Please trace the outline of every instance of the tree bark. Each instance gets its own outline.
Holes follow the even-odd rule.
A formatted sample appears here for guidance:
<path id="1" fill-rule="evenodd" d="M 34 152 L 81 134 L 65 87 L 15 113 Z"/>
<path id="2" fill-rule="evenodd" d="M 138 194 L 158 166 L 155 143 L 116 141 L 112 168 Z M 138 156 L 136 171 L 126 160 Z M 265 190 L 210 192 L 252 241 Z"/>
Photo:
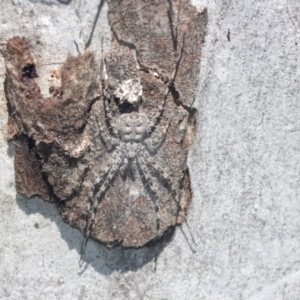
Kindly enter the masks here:
<path id="1" fill-rule="evenodd" d="M 155 273 L 154 248 L 143 248 L 136 250 L 119 248 L 109 249 L 92 240 L 85 251 L 89 266 L 78 265 L 82 233 L 63 222 L 54 205 L 35 198 L 28 200 L 16 194 L 13 163 L 14 152 L 18 146 L 6 141 L 8 112 L 3 85 L 5 76 L 4 57 L 0 57 L 0 78 L 2 85 L 0 96 L 1 147 L 0 152 L 2 172 L 0 179 L 0 275 L 2 279 L 0 298 L 7 299 L 182 299 L 296 299 L 300 298 L 299 279 L 300 232 L 299 227 L 300 204 L 299 197 L 300 126 L 299 81 L 300 4 L 296 1 L 272 0 L 226 1 L 206 0 L 202 2 L 194 0 L 198 13 L 207 8 L 208 17 L 206 38 L 202 48 L 199 78 L 191 78 L 199 82 L 194 101 L 189 102 L 198 112 L 196 139 L 190 149 L 188 160 L 193 197 L 187 220 L 197 246 L 193 243 L 186 224 L 176 230 L 173 238 L 159 254 Z M 86 47 L 94 51 L 97 61 L 110 48 L 111 34 L 107 16 L 107 3 L 103 1 L 15 0 L 8 1 L 0 0 L 0 47 L 4 51 L 7 40 L 15 36 L 24 36 L 29 42 L 39 75 L 38 82 L 44 97 L 48 96 L 50 71 L 63 63 L 69 53 L 74 56 L 85 52 Z"/>

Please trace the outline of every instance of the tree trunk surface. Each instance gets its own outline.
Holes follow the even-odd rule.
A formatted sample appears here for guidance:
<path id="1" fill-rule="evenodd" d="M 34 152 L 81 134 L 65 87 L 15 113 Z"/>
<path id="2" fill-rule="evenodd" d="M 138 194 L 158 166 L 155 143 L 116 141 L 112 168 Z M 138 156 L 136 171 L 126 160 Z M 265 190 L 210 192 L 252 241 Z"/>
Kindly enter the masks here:
<path id="1" fill-rule="evenodd" d="M 299 99 L 300 49 L 300 2 L 279 0 L 219 1 L 215 0 L 191 1 L 199 13 L 207 9 L 206 33 L 199 60 L 200 72 L 193 70 L 193 76 L 178 83 L 178 88 L 188 91 L 184 104 L 197 111 L 196 136 L 188 152 L 188 162 L 192 199 L 186 216 L 187 222 L 176 228 L 172 238 L 161 246 L 130 249 L 119 247 L 111 249 L 93 240 L 89 240 L 85 253 L 86 260 L 79 264 L 82 233 L 64 222 L 54 204 L 35 197 L 28 199 L 16 193 L 14 162 L 15 153 L 30 155 L 18 150 L 19 143 L 6 141 L 9 134 L 8 118 L 9 108 L 6 103 L 5 88 L 5 66 L 4 59 L 7 40 L 17 36 L 26 38 L 39 75 L 37 79 L 43 97 L 49 97 L 49 73 L 63 64 L 69 54 L 76 56 L 89 48 L 99 63 L 112 46 L 112 34 L 108 16 L 108 4 L 112 6 L 118 1 L 84 0 L 0 0 L 0 118 L 0 156 L 2 171 L 0 178 L 0 299 L 7 299 L 237 299 L 300 299 L 300 198 L 300 104 Z M 146 22 L 152 22 L 176 36 L 176 27 L 167 29 L 168 22 L 159 23 L 156 16 Z M 139 54 L 154 71 L 155 56 L 147 57 L 141 48 Z M 125 27 L 121 13 L 114 25 L 119 34 Z M 166 57 L 166 65 L 177 60 L 158 47 Z M 136 26 L 140 26 L 141 38 L 145 38 L 142 21 L 136 21 Z M 177 1 L 166 1 L 169 8 Z M 121 1 L 119 5 L 125 5 L 127 1 Z M 150 1 L 153 6 L 160 2 Z"/>

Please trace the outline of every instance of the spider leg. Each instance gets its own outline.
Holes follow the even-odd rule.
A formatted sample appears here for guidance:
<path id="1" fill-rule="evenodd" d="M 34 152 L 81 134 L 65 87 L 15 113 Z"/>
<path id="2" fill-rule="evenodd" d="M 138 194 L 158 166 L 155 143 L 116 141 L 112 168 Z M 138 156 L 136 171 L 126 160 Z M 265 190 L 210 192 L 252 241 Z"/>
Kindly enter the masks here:
<path id="1" fill-rule="evenodd" d="M 169 94 L 172 88 L 174 88 L 174 84 L 175 80 L 179 67 L 182 57 L 184 45 L 184 39 L 183 41 L 183 45 L 182 45 L 179 57 L 175 65 L 175 67 L 170 80 L 169 78 L 168 86 L 164 95 L 162 103 L 158 106 L 158 108 L 156 112 L 152 118 L 152 121 L 151 121 L 149 126 L 148 133 L 149 134 L 155 130 L 155 128 L 160 121 L 160 120 L 162 116 L 165 105 Z"/>
<path id="2" fill-rule="evenodd" d="M 171 182 L 170 177 L 156 162 L 150 155 L 146 149 L 143 149 L 141 152 L 142 157 L 143 157 L 145 162 L 150 165 L 158 172 L 160 177 L 168 183 L 169 187 L 170 187 L 171 193 L 177 195 L 176 191 L 175 191 Z M 176 204 L 179 205 L 177 198 L 176 200 Z"/>
<path id="3" fill-rule="evenodd" d="M 81 262 L 85 249 L 85 248 L 91 232 L 91 228 L 95 218 L 97 208 L 103 195 L 115 174 L 119 168 L 123 160 L 123 156 L 121 151 L 118 148 L 112 155 L 107 165 L 101 173 L 96 179 L 92 189 L 89 195 L 90 202 L 87 208 L 88 213 L 86 225 L 84 231 L 84 239 L 82 243 L 81 250 L 81 255 L 80 260 Z M 99 185 L 101 183 L 99 190 L 95 197 L 95 187 Z"/>
<path id="4" fill-rule="evenodd" d="M 169 127 L 171 122 L 169 120 L 166 125 L 160 126 L 162 129 L 163 130 L 159 130 L 157 135 L 156 132 L 153 134 L 152 134 L 151 138 L 145 140 L 144 143 L 150 151 L 151 152 L 155 152 L 161 146 L 164 141 Z M 155 133 L 156 135 L 157 136 L 153 136 Z"/>
<path id="5" fill-rule="evenodd" d="M 158 237 L 158 232 L 160 228 L 160 220 L 158 214 L 159 210 L 158 201 L 158 196 L 154 188 L 153 187 L 153 182 L 147 167 L 145 162 L 143 156 L 138 156 L 140 157 L 136 158 L 140 167 L 141 170 L 145 178 L 145 179 L 149 185 L 149 187 L 154 197 L 153 202 L 155 207 L 156 221 L 156 227 L 157 235 Z"/>
<path id="6" fill-rule="evenodd" d="M 104 96 L 104 106 L 106 114 L 106 119 L 108 124 L 112 131 L 115 136 L 118 136 L 118 132 L 117 127 L 114 121 L 113 122 L 113 117 L 108 103 L 107 98 L 108 97 Z"/>
<path id="7" fill-rule="evenodd" d="M 92 206 L 92 209 L 96 210 L 100 202 L 102 196 L 106 190 L 107 187 L 120 167 L 120 166 L 123 161 L 123 157 L 121 151 L 115 158 L 113 161 L 113 164 L 109 172 L 108 172 L 107 176 L 96 195 L 96 197 L 94 197 L 94 202 Z"/>
<path id="8" fill-rule="evenodd" d="M 110 150 L 119 143 L 119 141 L 118 139 L 114 137 L 109 135 L 107 129 L 106 131 L 103 125 L 104 124 L 99 123 L 97 118 L 96 117 L 96 122 L 102 139 L 104 143 L 106 150 Z"/>
<path id="9" fill-rule="evenodd" d="M 154 169 L 158 171 L 159 175 L 165 180 L 167 181 L 170 187 L 172 195 L 174 194 L 175 196 L 175 202 L 177 206 L 177 209 L 179 212 L 180 208 L 180 202 L 178 198 L 177 199 L 178 196 L 172 185 L 172 184 L 169 178 L 171 177 L 163 170 L 163 169 L 158 166 L 156 162 L 149 154 L 146 150 L 147 149 L 143 149 L 141 153 L 147 163 L 149 163 Z M 195 241 L 189 225 L 187 220 L 185 216 L 184 215 L 180 216 L 183 218 L 186 223 L 188 230 L 192 238 L 193 243 L 196 245 L 198 244 Z"/>
<path id="10" fill-rule="evenodd" d="M 167 90 L 163 98 L 163 99 L 162 103 L 158 105 L 158 108 L 156 112 L 152 118 L 151 119 L 147 133 L 150 134 L 154 131 L 162 116 L 162 115 L 166 102 L 168 96 L 170 91 L 170 87 L 168 86 Z"/>
<path id="11" fill-rule="evenodd" d="M 101 63 L 102 75 L 102 88 L 104 97 L 103 97 L 105 113 L 106 113 L 106 121 L 111 129 L 113 133 L 116 137 L 118 136 L 118 132 L 117 127 L 114 121 L 113 120 L 112 112 L 111 112 L 107 99 L 110 98 L 110 95 L 108 95 L 107 90 L 107 86 L 106 81 L 107 83 L 108 76 L 106 68 L 105 62 L 102 61 Z"/>
<path id="12" fill-rule="evenodd" d="M 122 165 L 120 166 L 119 171 L 120 175 L 123 176 L 125 175 L 125 172 L 128 166 L 128 160 L 129 159 L 125 158 L 124 157 Z"/>

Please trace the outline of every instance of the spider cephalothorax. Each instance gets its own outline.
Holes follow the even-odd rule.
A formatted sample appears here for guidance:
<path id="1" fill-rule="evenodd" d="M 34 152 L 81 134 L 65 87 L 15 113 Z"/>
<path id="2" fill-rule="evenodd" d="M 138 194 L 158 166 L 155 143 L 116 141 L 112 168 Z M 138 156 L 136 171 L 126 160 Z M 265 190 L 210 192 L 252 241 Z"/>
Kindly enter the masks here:
<path id="1" fill-rule="evenodd" d="M 118 131 L 121 141 L 126 142 L 124 143 L 130 142 L 134 143 L 133 142 L 137 143 L 142 141 L 144 139 L 150 124 L 149 120 L 146 114 L 142 113 L 132 112 L 133 113 L 123 114 L 118 118 L 117 123 L 117 127 Z"/>

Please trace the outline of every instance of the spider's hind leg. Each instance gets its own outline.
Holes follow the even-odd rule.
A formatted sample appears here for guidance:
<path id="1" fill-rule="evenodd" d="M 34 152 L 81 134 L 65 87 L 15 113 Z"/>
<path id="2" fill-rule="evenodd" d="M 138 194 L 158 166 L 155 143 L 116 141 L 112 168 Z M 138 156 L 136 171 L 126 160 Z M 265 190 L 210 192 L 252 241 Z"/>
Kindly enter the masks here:
<path id="1" fill-rule="evenodd" d="M 179 196 L 174 188 L 169 176 L 156 162 L 149 154 L 146 150 L 147 149 L 143 149 L 141 154 L 144 158 L 145 162 L 150 165 L 158 172 L 160 177 L 164 179 L 168 184 L 169 188 L 171 192 L 171 195 L 174 195 L 175 199 L 175 201 L 177 208 L 178 213 L 181 209 L 180 201 Z M 184 215 L 180 216 L 183 218 L 186 223 L 188 230 L 191 236 L 192 240 L 195 245 L 197 245 L 194 238 L 187 220 L 185 216 Z"/>
<path id="2" fill-rule="evenodd" d="M 157 237 L 159 232 L 160 226 L 159 211 L 158 200 L 158 196 L 154 188 L 153 187 L 154 184 L 145 162 L 143 156 L 139 156 L 137 159 L 137 161 L 144 176 L 144 178 L 148 185 L 148 187 L 150 190 L 153 196 L 152 198 L 155 209 L 156 219 L 156 225 Z"/>
<path id="3" fill-rule="evenodd" d="M 112 155 L 108 163 L 104 169 L 98 177 L 97 177 L 89 195 L 89 199 L 90 199 L 89 203 L 87 207 L 87 218 L 86 225 L 84 231 L 84 239 L 82 243 L 81 248 L 80 255 L 81 253 L 80 262 L 82 259 L 86 246 L 88 240 L 91 233 L 91 229 L 96 215 L 97 208 L 109 184 L 112 180 L 115 174 L 118 170 L 123 160 L 123 156 L 121 151 L 118 148 Z M 99 189 L 95 196 L 96 187 L 100 186 Z"/>
<path id="4" fill-rule="evenodd" d="M 150 165 L 154 170 L 158 172 L 159 176 L 165 181 L 167 182 L 168 186 L 171 191 L 171 193 L 176 195 L 176 192 L 170 179 L 170 175 L 165 172 L 150 155 L 146 149 L 143 149 L 141 153 L 143 158 L 144 158 L 145 163 Z M 178 205 L 178 201 L 176 198 L 176 202 Z"/>

